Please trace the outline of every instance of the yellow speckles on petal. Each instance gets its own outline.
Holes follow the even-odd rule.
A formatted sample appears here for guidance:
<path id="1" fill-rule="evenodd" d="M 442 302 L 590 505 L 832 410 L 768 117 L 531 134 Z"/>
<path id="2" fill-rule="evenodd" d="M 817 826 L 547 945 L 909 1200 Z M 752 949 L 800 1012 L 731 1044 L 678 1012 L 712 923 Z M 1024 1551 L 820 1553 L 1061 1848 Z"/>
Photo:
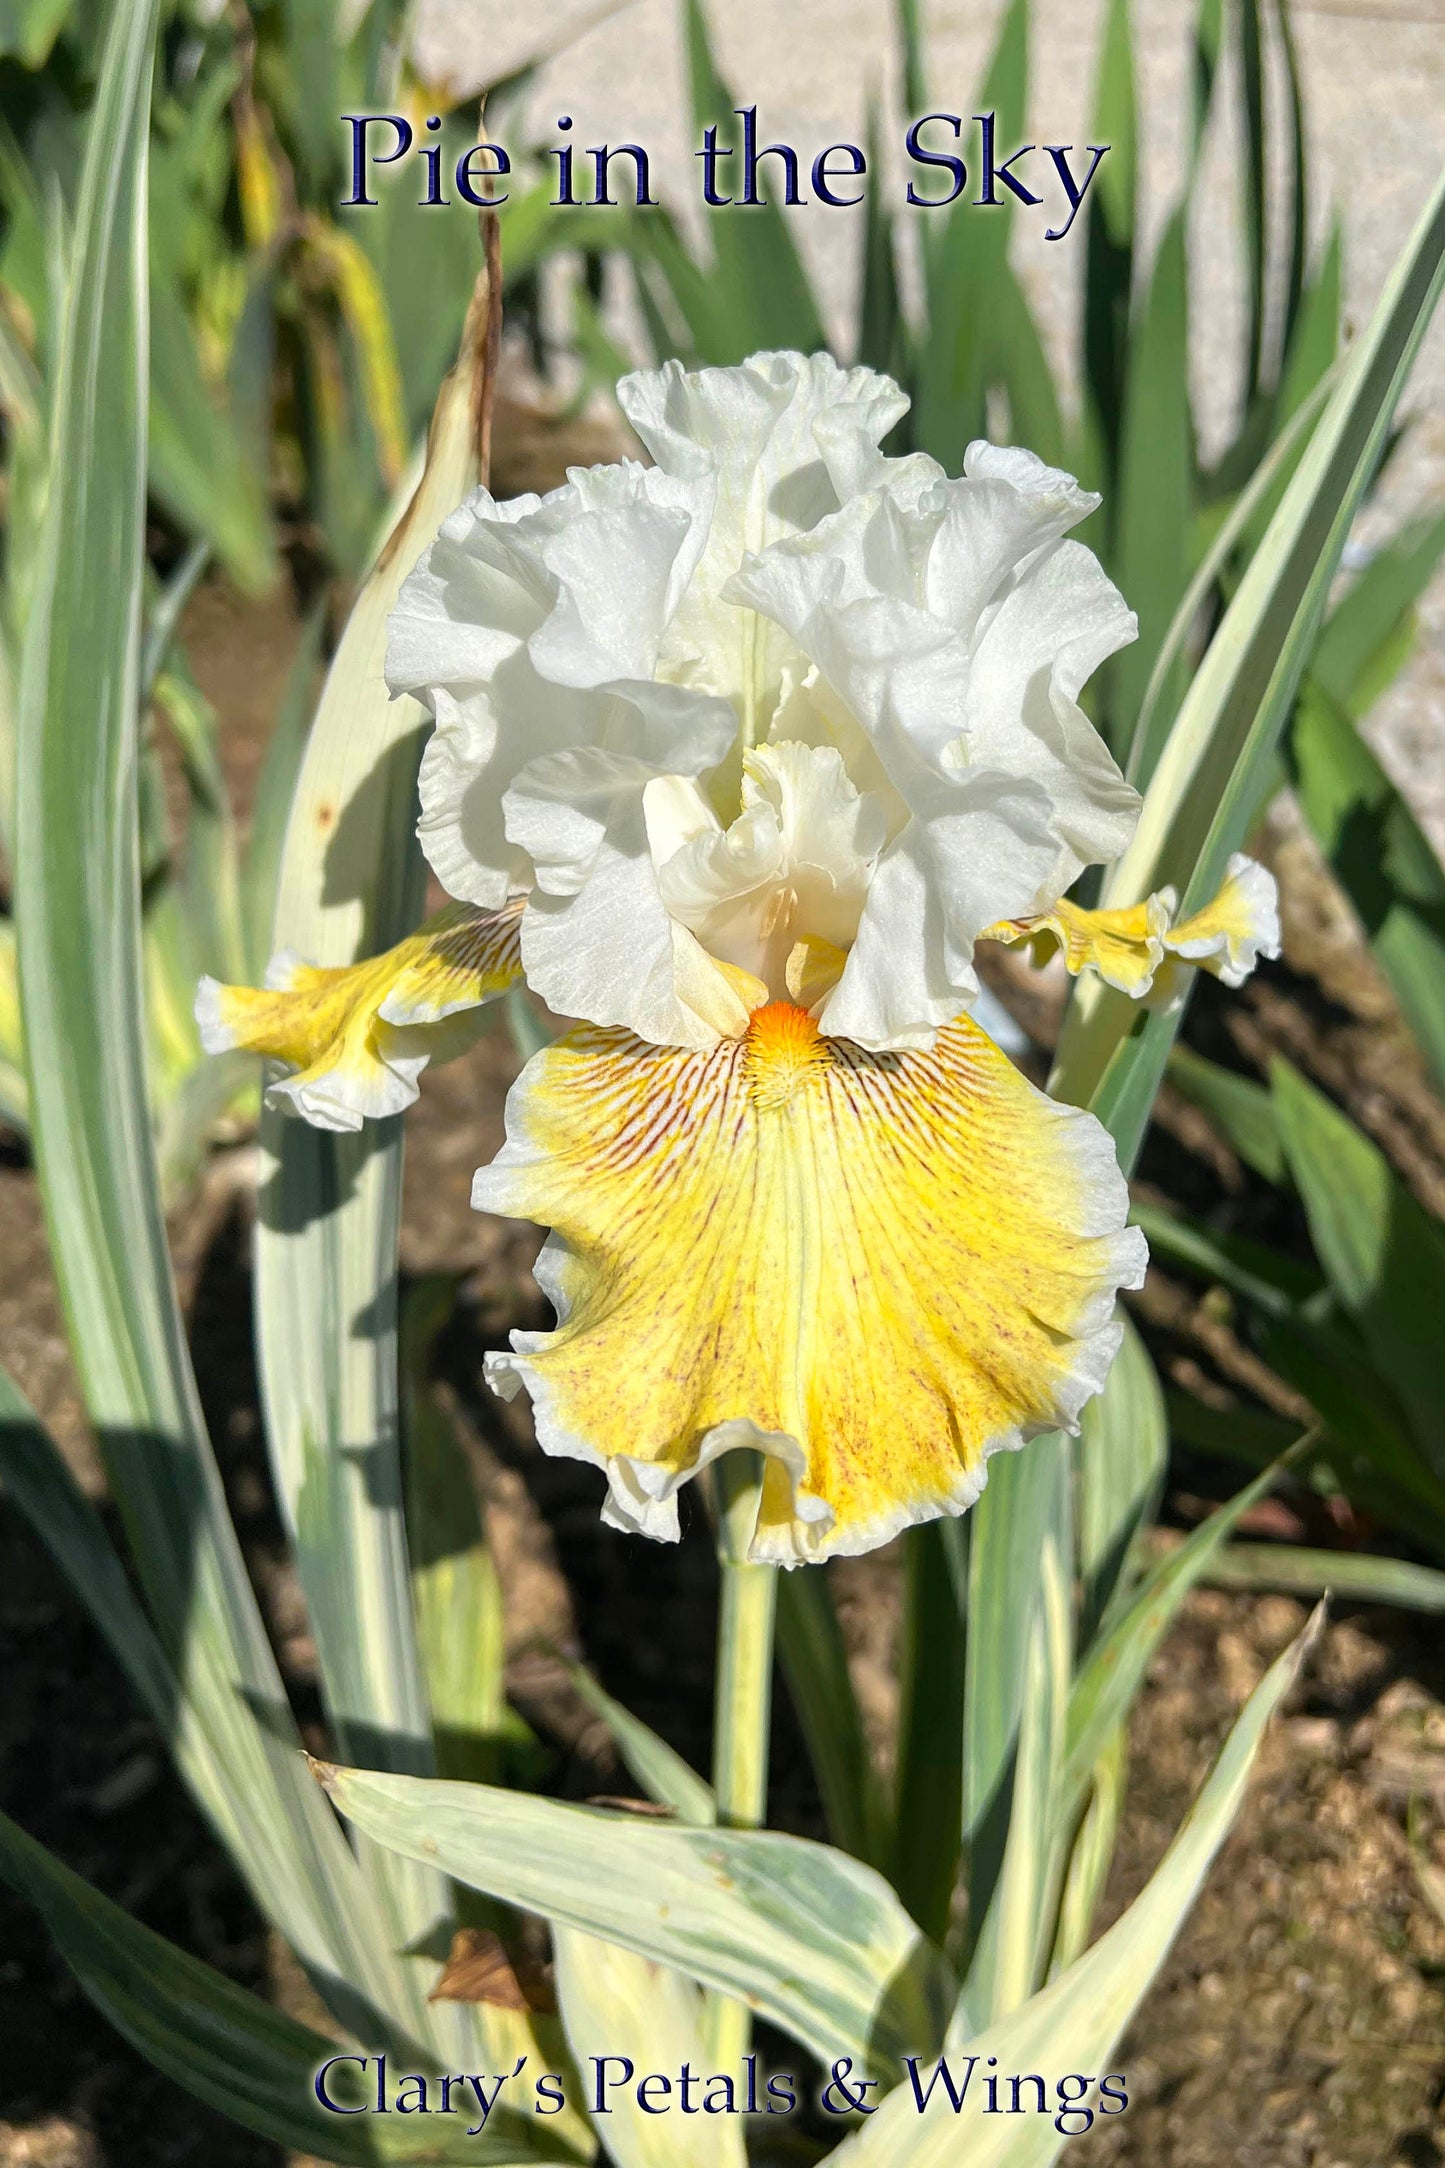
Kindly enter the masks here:
<path id="1" fill-rule="evenodd" d="M 623 1032 L 583 1027 L 535 1058 L 513 1090 L 504 1152 L 476 1177 L 476 1204 L 552 1227 L 537 1272 L 559 1315 L 555 1332 L 514 1334 L 512 1353 L 490 1359 L 498 1390 L 530 1389 L 544 1449 L 599 1462 L 609 1473 L 608 1518 L 663 1539 L 678 1534 L 677 1489 L 720 1451 L 747 1444 L 770 1456 L 752 1555 L 785 1563 L 869 1549 L 906 1524 L 966 1508 L 982 1485 L 986 1455 L 1057 1424 L 1073 1425 L 1080 1404 L 1102 1384 L 1116 1343 L 1114 1293 L 1142 1275 L 1143 1239 L 1124 1226 L 1128 1199 L 1107 1135 L 1089 1115 L 1043 1098 L 966 1017 L 943 1030 L 930 1052 L 876 1055 L 823 1035 L 796 1004 L 775 1001 L 754 1013 L 746 1037 L 701 1052 L 648 1045 Z"/>
<path id="2" fill-rule="evenodd" d="M 350 967 L 312 966 L 284 953 L 273 961 L 265 990 L 201 981 L 195 1012 L 207 1052 L 243 1047 L 284 1063 L 295 1072 L 271 1085 L 269 1096 L 291 1106 L 318 1127 L 358 1129 L 362 1120 L 397 1113 L 417 1097 L 416 1078 L 428 1062 L 460 1053 L 476 1034 L 475 1009 L 513 983 L 520 974 L 518 934 L 521 899 L 493 914 L 462 904 L 448 905 L 415 934 L 382 954 Z"/>
<path id="3" fill-rule="evenodd" d="M 1067 971 L 1075 976 L 1086 967 L 1094 969 L 1108 984 L 1137 998 L 1147 991 L 1163 957 L 1166 933 L 1175 892 L 1166 890 L 1135 905 L 1120 909 L 1091 911 L 1061 899 L 1050 911 L 1027 918 L 1003 921 L 987 929 L 982 937 L 1006 943 L 1029 941 L 1040 959 L 1056 946 L 1061 951 Z"/>

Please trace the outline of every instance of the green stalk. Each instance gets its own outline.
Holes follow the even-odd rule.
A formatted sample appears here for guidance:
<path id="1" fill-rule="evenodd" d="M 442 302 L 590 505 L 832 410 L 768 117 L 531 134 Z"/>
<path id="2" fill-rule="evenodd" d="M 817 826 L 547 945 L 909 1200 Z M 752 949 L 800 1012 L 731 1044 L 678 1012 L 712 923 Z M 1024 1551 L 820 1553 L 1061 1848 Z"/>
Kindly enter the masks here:
<path id="1" fill-rule="evenodd" d="M 725 1829 L 758 1829 L 765 1820 L 774 1651 L 777 1568 L 747 1562 L 747 1552 L 757 1521 L 764 1473 L 760 1454 L 737 1451 L 722 1457 L 715 1470 L 721 1588 L 716 1671 L 713 1772 L 718 1824 Z M 718 2069 L 738 2073 L 749 2047 L 752 2015 L 746 2003 L 717 1996 L 711 2010 L 712 2044 Z"/>

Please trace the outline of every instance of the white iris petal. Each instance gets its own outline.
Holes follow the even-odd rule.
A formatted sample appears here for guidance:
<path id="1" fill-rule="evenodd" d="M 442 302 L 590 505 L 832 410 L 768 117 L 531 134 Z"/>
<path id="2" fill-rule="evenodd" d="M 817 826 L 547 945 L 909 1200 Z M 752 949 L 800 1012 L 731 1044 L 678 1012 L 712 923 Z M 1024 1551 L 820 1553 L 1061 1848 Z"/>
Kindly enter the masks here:
<path id="1" fill-rule="evenodd" d="M 1138 803 L 1077 701 L 1088 675 L 1135 631 L 1133 619 L 1089 552 L 1064 537 L 1098 501 L 1026 452 L 974 445 L 956 482 L 922 454 L 893 460 L 880 447 L 907 404 L 889 380 L 821 357 L 775 354 L 689 375 L 677 364 L 623 381 L 618 398 L 654 463 L 575 471 L 561 490 L 501 506 L 482 491 L 449 520 L 403 591 L 392 624 L 388 682 L 422 699 L 437 720 L 421 770 L 421 842 L 448 892 L 490 910 L 525 891 L 520 947 L 528 981 L 559 1011 L 660 1042 L 702 1047 L 744 1027 L 748 984 L 797 995 L 799 943 L 832 960 L 808 994 L 824 1030 L 874 1049 L 920 1047 L 977 995 L 972 945 L 986 926 L 1049 908 L 1086 864 L 1115 857 L 1130 838 Z"/>

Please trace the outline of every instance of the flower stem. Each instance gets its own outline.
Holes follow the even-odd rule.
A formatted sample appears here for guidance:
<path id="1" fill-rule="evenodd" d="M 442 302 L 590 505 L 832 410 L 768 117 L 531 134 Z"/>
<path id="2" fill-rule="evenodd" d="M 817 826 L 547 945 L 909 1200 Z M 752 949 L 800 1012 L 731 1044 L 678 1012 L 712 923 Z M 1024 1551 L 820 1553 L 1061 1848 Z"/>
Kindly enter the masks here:
<path id="1" fill-rule="evenodd" d="M 733 1451 L 715 1464 L 721 1592 L 716 1671 L 713 1772 L 719 1823 L 724 1828 L 751 1829 L 763 1826 L 766 1809 L 777 1568 L 747 1563 L 746 1554 L 756 1523 L 762 1484 L 762 1459 L 758 1454 Z M 745 2004 L 718 1996 L 711 2005 L 712 2045 L 718 2070 L 738 2074 L 750 2040 L 751 2014 Z"/>

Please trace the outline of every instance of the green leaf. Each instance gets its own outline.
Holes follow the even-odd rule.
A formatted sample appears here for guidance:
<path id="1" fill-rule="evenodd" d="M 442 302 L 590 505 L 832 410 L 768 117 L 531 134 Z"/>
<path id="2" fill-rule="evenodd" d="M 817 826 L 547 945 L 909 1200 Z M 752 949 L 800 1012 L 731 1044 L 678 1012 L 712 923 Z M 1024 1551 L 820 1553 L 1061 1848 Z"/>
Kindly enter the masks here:
<path id="1" fill-rule="evenodd" d="M 1245 155 L 1243 167 L 1244 232 L 1249 296 L 1245 366 L 1247 391 L 1263 389 L 1267 235 L 1266 218 L 1266 154 L 1264 90 L 1264 62 L 1260 0 L 1240 0 L 1241 96 L 1244 123 Z"/>
<path id="2" fill-rule="evenodd" d="M 1310 1597 L 1329 1596 L 1352 1602 L 1389 1604 L 1434 1615 L 1445 1613 L 1445 1571 L 1408 1561 L 1366 1553 L 1313 1549 L 1286 1543 L 1232 1543 L 1217 1553 L 1204 1579 L 1215 1586 L 1278 1591 Z"/>
<path id="3" fill-rule="evenodd" d="M 1360 720 L 1395 672 L 1401 633 L 1412 626 L 1412 608 L 1427 587 L 1445 552 L 1445 514 L 1411 523 L 1374 557 L 1330 612 L 1311 661 L 1311 675 L 1350 717 Z M 1386 657 L 1391 667 L 1381 668 Z"/>
<path id="4" fill-rule="evenodd" d="M 227 1836 L 261 1904 L 355 2024 L 377 2033 L 362 1996 L 394 2009 L 400 1977 L 347 1848 L 299 1772 L 292 1719 L 236 1539 L 202 1417 L 170 1269 L 146 1096 L 136 808 L 137 722 L 145 469 L 145 187 L 155 7 L 113 10 L 85 149 L 53 389 L 49 488 L 27 624 L 20 699 L 16 886 L 21 980 L 37 1166 L 74 1357 L 151 1616 L 168 1657 L 192 1693 L 200 1737 L 192 1764 L 201 1804 Z"/>
<path id="5" fill-rule="evenodd" d="M 893 216 L 886 206 L 879 178 L 883 164 L 881 134 L 876 100 L 870 98 L 865 139 L 868 171 L 872 179 L 865 200 L 863 249 L 859 279 L 857 361 L 881 372 L 899 376 L 906 373 L 902 365 L 906 330 L 898 284 Z"/>
<path id="6" fill-rule="evenodd" d="M 1032 1441 L 1024 1451 L 993 1456 L 984 1492 L 971 1511 L 963 1744 L 963 1834 L 968 1866 L 969 1914 L 972 1934 L 979 1934 L 992 1906 L 1003 1867 L 1011 1812 L 1015 1761 L 1035 1614 L 1043 1598 L 1040 1558 L 1045 1541 L 1052 1541 L 1059 1560 L 1073 1559 L 1071 1443 L 1058 1433 Z M 979 1974 L 970 1983 L 987 2002 L 992 1984 Z"/>
<path id="7" fill-rule="evenodd" d="M 904 1542 L 905 1587 L 900 1669 L 895 1848 L 892 1880 L 909 1911 L 932 1939 L 942 1945 L 948 1930 L 959 1861 L 962 1821 L 965 1650 L 964 1617 L 967 1594 L 967 1546 L 963 1523 L 951 1519 L 908 1529 Z"/>
<path id="8" fill-rule="evenodd" d="M 1059 1793 L 1059 1817 L 1067 1827 L 1113 1730 L 1125 1718 L 1153 1655 L 1187 1593 L 1198 1581 L 1243 1514 L 1272 1488 L 1281 1470 L 1276 1462 L 1219 1509 L 1146 1574 L 1131 1602 L 1110 1628 L 1098 1638 L 1078 1670 L 1069 1699 L 1066 1758 Z"/>
<path id="9" fill-rule="evenodd" d="M 1085 378 L 1111 470 L 1116 465 L 1121 437 L 1129 357 L 1137 185 L 1137 116 L 1130 0 L 1109 0 L 1096 73 L 1090 141 L 1109 146 L 1091 189 L 1088 218 L 1083 333 Z"/>
<path id="10" fill-rule="evenodd" d="M 977 206 L 962 195 L 948 210 L 924 211 L 923 252 L 928 321 L 918 348 L 912 424 L 914 441 L 952 473 L 959 473 L 967 444 L 986 433 L 986 395 L 991 382 L 1004 381 L 1011 348 L 1022 346 L 1028 363 L 1027 340 L 1032 321 L 1008 263 L 1013 211 L 1011 198 L 980 218 Z M 1029 42 L 1029 0 L 1009 0 L 973 113 L 995 115 L 997 153 L 1003 156 L 1021 139 L 1026 108 Z M 1030 370 L 1034 406 L 1039 405 L 1037 367 Z"/>
<path id="11" fill-rule="evenodd" d="M 1032 1615 L 1024 1669 L 1006 1843 L 998 1877 L 976 1939 L 952 2029 L 976 2030 L 1026 2001 L 1041 1978 L 1053 1939 L 1062 1854 L 1056 1831 L 1058 1788 L 1063 1770 L 1072 1652 L 1072 1626 L 1067 1568 L 1052 1531 L 1042 1536 L 1038 1565 L 1038 1601 Z"/>
<path id="12" fill-rule="evenodd" d="M 827 344 L 815 299 L 781 205 L 782 181 L 777 160 L 759 168 L 758 191 L 763 200 L 759 207 L 740 206 L 741 129 L 733 114 L 739 102 L 721 78 L 713 57 L 702 0 L 686 0 L 684 23 L 692 109 L 699 143 L 705 126 L 716 124 L 718 146 L 732 148 L 732 157 L 718 160 L 719 193 L 733 197 L 733 204 L 707 213 L 713 261 L 708 277 L 713 293 L 711 349 L 699 357 L 710 363 L 734 363 L 764 348 L 793 348 L 809 353 Z M 759 132 L 759 149 L 768 139 Z"/>
<path id="13" fill-rule="evenodd" d="M 704 1999 L 691 1981 L 628 1950 L 557 1925 L 553 1930 L 558 2000 L 568 2043 L 579 2070 L 588 2072 L 588 2103 L 601 2102 L 595 2125 L 604 2133 L 610 2160 L 619 2168 L 748 2168 L 740 2086 L 735 2097 L 739 2112 L 716 2112 L 723 2095 L 707 2047 Z M 691 2108 L 685 2107 L 679 2073 L 691 2066 Z M 633 2079 L 618 2083 L 622 2071 L 616 2058 L 625 2058 L 633 2064 Z M 709 2098 L 715 2105 L 711 2114 L 701 2105 Z"/>
<path id="14" fill-rule="evenodd" d="M 1181 887 L 1183 910 L 1195 909 L 1216 889 L 1229 854 L 1241 845 L 1261 802 L 1347 533 L 1384 450 L 1396 404 L 1445 280 L 1445 183 L 1443 178 L 1391 273 L 1369 325 L 1356 342 L 1295 474 L 1194 678 L 1149 787 L 1135 837 L 1106 880 L 1101 900 L 1107 907 L 1133 901 L 1170 881 Z M 1114 1134 L 1124 1165 L 1132 1165 L 1180 1015 L 1136 1018 L 1125 996 L 1075 988 L 1051 1086 L 1058 1095 L 1090 1105 Z"/>
<path id="15" fill-rule="evenodd" d="M 606 1726 L 630 1773 L 643 1787 L 649 1798 L 674 1810 L 681 1820 L 699 1826 L 713 1826 L 717 1820 L 717 1803 L 712 1787 L 664 1740 L 605 1691 L 584 1667 L 571 1663 L 567 1673 L 580 1696 Z"/>
<path id="16" fill-rule="evenodd" d="M 401 1121 L 368 1124 L 360 1134 L 327 1135 L 268 1109 L 263 1113 L 256 1260 L 258 1351 L 272 1469 L 281 1512 L 292 1538 L 316 1642 L 325 1703 L 343 1751 L 381 1767 L 428 1770 L 434 1754 L 419 1650 L 402 1502 L 397 1365 L 397 1251 L 401 1174 Z M 322 965 L 343 964 L 386 947 L 412 929 L 422 913 L 423 869 L 414 835 L 416 770 L 427 719 L 416 701 L 390 701 L 382 672 L 388 619 L 401 582 L 477 475 L 476 420 L 486 345 L 487 298 L 483 279 L 472 304 L 460 359 L 440 391 L 423 474 L 361 589 L 332 662 L 306 748 L 282 856 L 274 942 Z M 440 1877 L 370 1852 L 365 1856 L 400 1947 L 420 1949 L 445 1919 L 450 1901 Z M 419 2023 L 427 2023 L 425 1959 L 408 1965 Z M 430 2019 L 451 2034 L 461 2006 L 433 2005 Z"/>
<path id="17" fill-rule="evenodd" d="M 505 1639 L 500 1581 L 487 1545 L 480 1502 L 465 1451 L 429 1380 L 435 1339 L 451 1318 L 456 1286 L 450 1277 L 432 1276 L 410 1289 L 402 1314 L 400 1360 L 405 1446 L 405 1511 L 419 1649 L 439 1773 L 452 1777 L 496 1782 L 508 1716 L 505 1692 Z"/>
<path id="18" fill-rule="evenodd" d="M 1086 1403 L 1082 1413 L 1075 1482 L 1075 1518 L 1078 1566 L 1082 1584 L 1080 1639 L 1086 1645 L 1128 1584 L 1128 1563 L 1137 1537 L 1156 1509 L 1167 1465 L 1168 1433 L 1161 1388 L 1151 1358 L 1130 1318 L 1124 1315 L 1122 1343 L 1101 1392 Z"/>
<path id="19" fill-rule="evenodd" d="M 1126 1725 L 1120 1724 L 1109 1738 L 1092 1771 L 1088 1800 L 1070 1848 L 1059 1902 L 1057 1934 L 1048 1972 L 1051 1979 L 1071 1966 L 1086 1948 L 1093 1920 L 1112 1868 L 1127 1781 L 1128 1745 Z"/>
<path id="20" fill-rule="evenodd" d="M 1271 1086 L 1285 1151 L 1308 1218 L 1313 1242 L 1335 1293 L 1358 1327 L 1375 1363 L 1408 1413 L 1421 1448 L 1436 1476 L 1445 1479 L 1445 1412 L 1440 1393 L 1439 1331 L 1445 1300 L 1445 1231 L 1410 1194 L 1378 1147 L 1340 1110 L 1281 1058 L 1271 1068 Z"/>
<path id="21" fill-rule="evenodd" d="M 1190 575 L 1189 547 L 1193 516 L 1194 442 L 1189 393 L 1188 271 L 1186 260 L 1186 210 L 1181 206 L 1170 218 L 1160 242 L 1146 301 L 1129 351 L 1114 527 L 1113 572 L 1139 621 L 1139 638 L 1112 662 L 1109 684 L 1111 738 L 1122 758 L 1128 753 L 1145 688 Z M 1183 680 L 1182 657 L 1173 665 L 1174 679 L 1157 694 L 1168 714 L 1174 712 Z"/>
<path id="22" fill-rule="evenodd" d="M 1155 1976 L 1239 1810 L 1264 1729 L 1296 1676 L 1319 1625 L 1316 1620 L 1267 1672 L 1237 1720 L 1205 1785 L 1144 1891 L 1090 1951 L 1038 1995 L 977 2036 L 965 2037 L 961 2027 L 949 2041 L 950 2071 L 961 2089 L 968 2056 L 977 2057 L 976 2071 L 959 2113 L 953 2113 L 945 2088 L 939 2083 L 922 2115 L 912 2083 L 900 2084 L 831 2158 L 836 2168 L 953 2168 L 1047 2168 L 1067 2143 L 1051 2115 L 991 2113 L 984 2073 L 1106 2073 L 1120 2037 Z M 925 2090 L 936 2066 L 930 2061 L 919 2064 L 919 2087 Z"/>
<path id="23" fill-rule="evenodd" d="M 241 588 L 259 594 L 274 584 L 279 573 L 260 474 L 246 458 L 230 419 L 204 382 L 181 297 L 164 279 L 156 278 L 151 293 L 150 478 L 157 498 L 187 532 L 204 537 Z"/>
<path id="24" fill-rule="evenodd" d="M 1194 1105 L 1207 1113 L 1242 1160 L 1266 1180 L 1279 1186 L 1286 1178 L 1285 1160 L 1269 1091 L 1260 1083 L 1210 1060 L 1185 1045 L 1176 1045 L 1169 1056 L 1168 1079 Z"/>
<path id="25" fill-rule="evenodd" d="M 1302 690 L 1289 737 L 1292 777 L 1307 824 L 1349 899 L 1438 1087 L 1445 1091 L 1445 873 L 1408 806 L 1345 710 L 1312 680 Z"/>
<path id="26" fill-rule="evenodd" d="M 310 720 L 315 704 L 315 683 L 325 625 L 325 602 L 317 605 L 306 619 L 272 726 L 258 781 L 241 876 L 249 981 L 260 984 L 269 962 L 285 831 L 303 757 Z"/>
<path id="27" fill-rule="evenodd" d="M 1132 1215 L 1148 1238 L 1152 1251 L 1214 1280 L 1274 1318 L 1295 1319 L 1302 1305 L 1319 1296 L 1324 1284 L 1320 1275 L 1304 1264 L 1248 1238 L 1215 1231 L 1164 1206 L 1152 1206 L 1140 1202 Z"/>
<path id="28" fill-rule="evenodd" d="M 1274 417 L 1277 427 L 1292 417 L 1334 366 L 1339 353 L 1342 312 L 1343 249 L 1341 228 L 1337 218 L 1331 225 L 1319 267 L 1304 292 L 1286 349 Z"/>
<path id="29" fill-rule="evenodd" d="M 60 30 L 71 10 L 75 0 L 4 0 L 0 7 L 0 56 L 14 56 L 26 70 L 34 72 L 45 66 Z"/>
<path id="30" fill-rule="evenodd" d="M 1266 527 L 1329 392 L 1332 380 L 1328 375 L 1318 383 L 1262 457 L 1246 485 L 1219 518 L 1180 601 L 1152 669 L 1133 732 L 1127 768 L 1129 779 L 1141 790 L 1149 785 L 1178 710 L 1178 666 L 1185 655 L 1205 605 L 1224 582 L 1237 547 Z"/>
<path id="31" fill-rule="evenodd" d="M 1308 150 L 1303 91 L 1290 11 L 1284 0 L 1277 0 L 1276 16 L 1288 91 L 1288 113 L 1290 150 L 1287 221 L 1288 241 L 1283 319 L 1281 328 L 1283 349 L 1286 353 L 1301 311 L 1305 282 L 1305 265 L 1311 219 L 1308 178 Z"/>
<path id="32" fill-rule="evenodd" d="M 144 1709 L 163 1733 L 171 1732 L 178 1689 L 175 1673 L 133 1590 L 97 1510 L 78 1485 L 65 1460 L 8 1373 L 0 1369 L 0 1485 L 6 1498 L 24 1515 L 98 1628 Z"/>
<path id="33" fill-rule="evenodd" d="M 843 2053 L 880 2070 L 917 2042 L 938 2037 L 948 1983 L 938 1953 L 924 1940 L 881 1875 L 820 1844 L 771 1832 L 686 1828 L 482 1787 L 326 1767 L 321 1776 L 339 1812 L 375 1841 L 563 1925 L 611 1941 L 749 2002 L 756 2014 L 788 2031 L 826 2059 Z"/>
<path id="34" fill-rule="evenodd" d="M 467 2136 L 468 2116 L 457 2111 L 449 2131 L 438 2133 L 438 2116 L 382 2118 L 359 2112 L 374 2099 L 375 2073 L 359 2070 L 350 2048 L 302 2026 L 137 1922 L 64 1866 L 0 1814 L 0 1878 L 38 1911 L 92 2004 L 139 2053 L 186 2090 L 232 2121 L 290 2148 L 340 2164 L 477 2162 L 484 2168 L 515 2168 L 515 2164 L 586 2160 L 587 2154 L 569 2149 L 543 2124 L 498 2102 L 481 2135 Z M 327 2091 L 350 2112 L 327 2112 L 313 2089 L 317 2068 L 340 2056 L 326 2078 Z M 413 2059 L 407 2069 L 428 2067 Z"/>
<path id="35" fill-rule="evenodd" d="M 826 1571 L 781 1574 L 777 1591 L 778 1654 L 787 1688 L 808 1747 L 833 1845 L 871 1864 L 883 1865 L 883 1808 L 859 1708 L 848 1669 L 845 1646 Z"/>

